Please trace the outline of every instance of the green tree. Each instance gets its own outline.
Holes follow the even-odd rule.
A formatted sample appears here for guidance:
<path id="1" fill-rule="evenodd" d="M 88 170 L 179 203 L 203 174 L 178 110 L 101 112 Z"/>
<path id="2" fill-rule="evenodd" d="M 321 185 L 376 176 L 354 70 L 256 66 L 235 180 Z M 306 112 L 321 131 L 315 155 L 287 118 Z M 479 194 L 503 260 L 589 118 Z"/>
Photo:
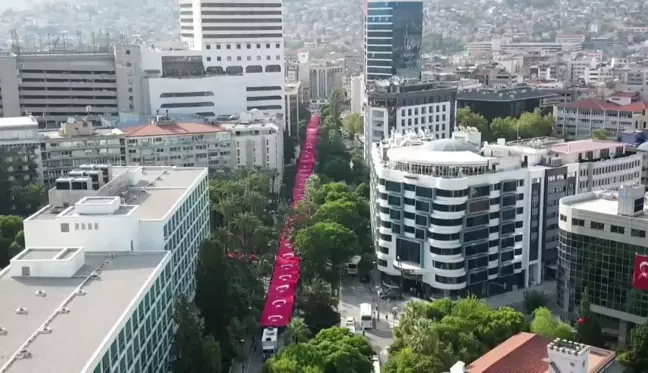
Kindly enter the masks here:
<path id="1" fill-rule="evenodd" d="M 482 137 L 482 141 L 493 141 L 491 131 L 488 122 L 484 116 L 480 114 L 474 113 L 471 108 L 471 107 L 467 106 L 460 109 L 458 113 L 458 117 L 460 126 L 469 127 L 474 127 L 481 133 Z"/>
<path id="2" fill-rule="evenodd" d="M 299 295 L 297 299 L 299 309 L 303 312 L 304 321 L 310 332 L 317 333 L 324 329 L 339 325 L 340 321 L 340 316 L 337 310 L 338 299 L 333 296 L 333 292 L 330 284 L 319 278 L 315 277 L 307 283 L 302 284 Z"/>
<path id="3" fill-rule="evenodd" d="M 555 316 L 551 312 L 548 308 L 542 307 L 535 310 L 534 314 L 534 318 L 531 324 L 531 330 L 532 332 L 552 340 L 558 338 L 570 340 L 574 340 L 574 330 L 570 325 L 561 321 Z"/>
<path id="4" fill-rule="evenodd" d="M 285 341 L 290 344 L 307 342 L 311 338 L 311 333 L 306 323 L 302 317 L 296 317 L 292 319 L 290 324 L 286 330 L 284 337 Z"/>
<path id="5" fill-rule="evenodd" d="M 345 328 L 335 327 L 320 331 L 315 338 L 306 343 L 299 343 L 290 345 L 283 349 L 277 356 L 270 359 L 266 364 L 265 371 L 271 373 L 303 373 L 333 372 L 368 373 L 372 371 L 372 365 L 371 358 L 373 351 L 366 338 L 355 335 Z"/>
<path id="6" fill-rule="evenodd" d="M 602 329 L 597 316 L 591 311 L 590 307 L 591 305 L 587 290 L 586 288 L 582 295 L 579 310 L 579 317 L 577 321 L 576 338 L 578 342 L 597 347 L 604 347 L 604 341 Z"/>
<path id="7" fill-rule="evenodd" d="M 550 115 L 543 116 L 538 109 L 533 112 L 525 112 L 516 120 L 516 128 L 519 133 L 519 137 L 523 139 L 537 137 L 552 136 L 555 132 L 555 118 Z"/>
<path id="8" fill-rule="evenodd" d="M 384 368 L 384 373 L 420 373 L 443 372 L 443 364 L 434 357 L 414 352 L 411 348 L 404 348 L 390 357 Z"/>
<path id="9" fill-rule="evenodd" d="M 4 216 L 0 215 L 0 268 L 3 268 L 9 264 L 10 259 L 20 252 L 24 247 L 23 220 L 20 216 L 10 215 L 6 215 Z"/>
<path id="10" fill-rule="evenodd" d="M 349 135 L 350 139 L 355 140 L 364 133 L 364 120 L 363 116 L 357 113 L 353 113 L 348 115 L 344 118 L 344 122 L 343 126 L 345 130 Z"/>
<path id="11" fill-rule="evenodd" d="M 613 135 L 609 132 L 606 130 L 602 129 L 598 129 L 592 133 L 592 138 L 598 140 L 610 140 Z"/>
<path id="12" fill-rule="evenodd" d="M 492 122 L 490 126 L 492 137 L 494 139 L 504 138 L 508 141 L 510 140 L 514 140 L 518 138 L 517 129 L 516 119 L 512 117 L 508 117 L 504 118 L 495 118 Z"/>
<path id="13" fill-rule="evenodd" d="M 524 307 L 526 315 L 531 315 L 537 308 L 546 307 L 548 302 L 547 296 L 543 293 L 539 291 L 535 290 L 527 290 L 523 292 L 524 300 Z"/>
<path id="14" fill-rule="evenodd" d="M 632 331 L 629 346 L 627 349 L 619 354 L 619 362 L 624 366 L 627 373 L 648 373 L 648 324 L 637 325 Z"/>
<path id="15" fill-rule="evenodd" d="M 316 223 L 313 225 L 295 232 L 295 246 L 303 259 L 302 264 L 302 272 L 307 276 L 311 277 L 315 274 L 319 274 L 328 281 L 333 284 L 338 284 L 338 276 L 342 266 L 351 257 L 359 252 L 358 236 L 352 231 L 337 222 L 326 221 Z"/>
<path id="16" fill-rule="evenodd" d="M 192 309 L 192 306 L 183 296 L 176 301 L 174 309 L 174 320 L 177 326 L 172 349 L 172 355 L 170 367 L 173 373 L 218 373 L 222 371 L 221 362 L 220 349 L 218 344 L 211 335 L 204 336 L 204 329 L 202 321 Z"/>

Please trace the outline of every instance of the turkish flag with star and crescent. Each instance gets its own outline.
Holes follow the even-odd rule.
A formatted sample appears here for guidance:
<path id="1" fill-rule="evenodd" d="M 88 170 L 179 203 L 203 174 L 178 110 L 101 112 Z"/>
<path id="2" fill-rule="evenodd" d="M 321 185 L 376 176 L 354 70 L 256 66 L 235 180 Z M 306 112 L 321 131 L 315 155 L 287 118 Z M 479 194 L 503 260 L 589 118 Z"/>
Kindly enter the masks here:
<path id="1" fill-rule="evenodd" d="M 640 290 L 648 291 L 648 256 L 639 254 L 636 254 L 634 270 L 633 281 L 633 287 Z"/>

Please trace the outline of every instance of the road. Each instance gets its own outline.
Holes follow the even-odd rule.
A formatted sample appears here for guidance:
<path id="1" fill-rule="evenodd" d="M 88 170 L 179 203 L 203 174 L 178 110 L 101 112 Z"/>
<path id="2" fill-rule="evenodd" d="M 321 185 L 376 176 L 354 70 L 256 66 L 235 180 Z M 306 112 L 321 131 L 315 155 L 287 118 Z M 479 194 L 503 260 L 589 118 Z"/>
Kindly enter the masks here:
<path id="1" fill-rule="evenodd" d="M 393 340 L 393 326 L 398 324 L 398 320 L 394 321 L 390 311 L 396 307 L 398 312 L 403 311 L 408 301 L 412 298 L 407 298 L 403 300 L 381 300 L 371 288 L 370 284 L 365 284 L 354 281 L 349 278 L 344 278 L 341 289 L 339 309 L 342 321 L 347 317 L 353 317 L 357 322 L 360 318 L 360 305 L 363 303 L 370 303 L 374 305 L 378 304 L 379 319 L 376 323 L 376 328 L 364 331 L 375 351 L 380 354 L 381 361 L 386 361 L 386 350 L 391 344 Z M 385 318 L 385 314 L 389 314 L 388 319 Z M 359 326 L 356 328 L 361 332 Z"/>

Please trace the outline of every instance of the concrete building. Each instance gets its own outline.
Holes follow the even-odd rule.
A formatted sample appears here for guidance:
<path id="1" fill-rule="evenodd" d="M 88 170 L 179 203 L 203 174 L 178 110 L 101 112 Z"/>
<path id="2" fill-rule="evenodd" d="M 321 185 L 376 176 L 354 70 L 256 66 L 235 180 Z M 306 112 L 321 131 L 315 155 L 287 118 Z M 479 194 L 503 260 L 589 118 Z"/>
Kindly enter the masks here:
<path id="1" fill-rule="evenodd" d="M 591 310 L 600 316 L 603 324 L 608 330 L 618 332 L 619 347 L 624 347 L 629 340 L 631 326 L 644 324 L 648 319 L 648 293 L 633 287 L 636 255 L 648 255 L 646 236 L 648 229 L 648 221 L 645 209 L 645 185 L 638 185 L 620 188 L 618 192 L 598 191 L 563 198 L 560 202 L 560 238 L 557 285 L 557 303 L 567 318 L 576 318 L 581 297 L 586 290 L 591 304 Z"/>
<path id="2" fill-rule="evenodd" d="M 557 339 L 553 341 L 549 339 L 535 334 L 523 332 L 513 336 L 488 352 L 478 359 L 467 365 L 462 362 L 457 363 L 449 373 L 473 373 L 504 372 L 511 371 L 529 373 L 560 373 L 564 372 L 579 373 L 621 373 L 623 370 L 619 363 L 615 361 L 616 355 L 614 351 L 594 347 L 571 341 Z"/>
<path id="3" fill-rule="evenodd" d="M 607 131 L 611 136 L 620 137 L 623 132 L 634 130 L 634 124 L 633 115 L 641 113 L 646 109 L 648 103 L 641 101 L 623 105 L 603 99 L 595 98 L 590 98 L 566 104 L 554 106 L 554 116 L 556 119 L 556 130 L 558 134 L 567 139 L 581 139 L 592 138 L 593 133 L 599 130 Z"/>
<path id="4" fill-rule="evenodd" d="M 88 121 L 100 126 L 100 116 L 115 116 L 121 111 L 129 111 L 128 101 L 122 102 L 118 101 L 118 85 L 127 83 L 128 76 L 118 76 L 114 55 L 110 53 L 82 54 L 43 54 L 0 55 L 0 89 L 1 115 L 8 117 L 17 117 L 25 115 L 31 115 L 38 119 L 40 128 L 57 128 L 59 122 L 65 121 L 70 116 L 88 116 Z"/>
<path id="5" fill-rule="evenodd" d="M 543 267 L 542 279 L 555 278 L 556 272 L 557 250 L 559 237 L 558 220 L 558 202 L 562 197 L 598 190 L 617 188 L 622 185 L 634 185 L 641 181 L 642 159 L 640 155 L 628 153 L 627 145 L 612 141 L 584 140 L 569 142 L 556 138 L 534 138 L 534 139 L 486 144 L 482 148 L 483 156 L 498 157 L 518 157 L 524 165 L 536 173 L 531 198 L 534 206 L 530 212 L 532 225 L 529 249 L 531 259 L 541 256 Z"/>
<path id="6" fill-rule="evenodd" d="M 285 111 L 286 109 L 285 118 L 285 131 L 290 135 L 297 134 L 299 123 L 301 119 L 300 116 L 300 105 L 302 105 L 304 101 L 302 101 L 303 97 L 302 86 L 301 82 L 298 81 L 293 83 L 286 83 L 285 88 Z"/>
<path id="7" fill-rule="evenodd" d="M 434 82 L 423 82 L 416 80 L 408 80 L 395 77 L 391 79 L 370 82 L 367 87 L 367 104 L 364 117 L 364 158 L 368 162 L 373 144 L 389 137 L 392 133 L 416 130 L 426 131 L 438 138 L 449 138 L 455 125 L 455 105 L 457 92 L 455 88 Z"/>
<path id="8" fill-rule="evenodd" d="M 318 108 L 327 103 L 333 91 L 343 89 L 344 75 L 344 60 L 339 60 L 335 61 L 312 61 L 308 62 L 309 74 L 308 82 L 310 95 L 310 103 L 311 107 Z"/>
<path id="9" fill-rule="evenodd" d="M 364 104 L 365 100 L 364 95 L 365 90 L 364 79 L 363 74 L 358 76 L 354 76 L 350 78 L 350 91 L 348 95 L 350 99 L 351 108 L 350 109 L 351 113 L 360 114 L 364 114 Z"/>
<path id="10" fill-rule="evenodd" d="M 238 113 L 243 106 L 248 110 L 256 109 L 275 114 L 284 114 L 284 78 L 283 10 L 281 0 L 263 0 L 252 2 L 241 0 L 230 0 L 223 2 L 213 2 L 206 0 L 180 0 L 180 13 L 181 39 L 197 54 L 161 53 L 165 57 L 154 63 L 159 71 L 149 91 L 152 98 L 161 99 L 160 95 L 193 92 L 208 92 L 207 97 L 192 98 L 192 102 L 204 102 L 201 111 L 210 112 L 231 105 L 238 109 L 228 113 Z M 206 74 L 209 78 L 200 80 L 201 88 L 197 89 L 195 80 L 182 77 L 204 77 Z M 186 100 L 174 100 L 181 104 L 186 104 Z M 216 90 L 212 87 L 228 87 Z M 173 104 L 155 100 L 161 104 Z M 152 105 L 153 110 L 159 105 Z"/>
<path id="11" fill-rule="evenodd" d="M 0 307 L 1 330 L 0 349 L 0 371 L 10 373 L 61 371 L 66 372 L 157 372 L 166 370 L 173 336 L 172 304 L 179 295 L 192 297 L 195 291 L 195 268 L 199 243 L 209 234 L 210 222 L 207 170 L 198 168 L 146 167 L 115 167 L 99 165 L 87 165 L 56 182 L 56 186 L 49 191 L 50 204 L 24 221 L 25 249 L 11 260 L 11 264 L 0 272 L 0 293 L 4 295 Z"/>
<path id="12" fill-rule="evenodd" d="M 466 107 L 470 107 L 474 113 L 482 114 L 489 121 L 499 117 L 504 118 L 509 116 L 514 117 L 518 117 L 525 112 L 532 112 L 536 109 L 548 109 L 555 100 L 560 99 L 562 95 L 551 90 L 541 90 L 530 87 L 520 87 L 509 89 L 472 89 L 459 91 L 457 95 L 457 110 Z"/>
<path id="13" fill-rule="evenodd" d="M 367 82 L 386 79 L 396 76 L 413 79 L 421 79 L 421 51 L 423 28 L 423 4 L 421 0 L 397 0 L 393 1 L 367 0 L 365 10 L 365 66 L 364 75 Z"/>
<path id="14" fill-rule="evenodd" d="M 518 157 L 493 158 L 480 155 L 479 145 L 481 137 L 478 131 L 465 133 L 455 132 L 452 139 L 437 139 L 433 136 L 419 135 L 413 132 L 395 135 L 377 144 L 372 144 L 370 196 L 371 222 L 377 257 L 377 266 L 386 284 L 402 284 L 406 289 L 415 288 L 427 297 L 455 297 L 477 294 L 484 296 L 525 287 L 539 282 L 541 270 L 541 258 L 530 258 L 529 252 L 531 228 L 530 214 L 534 179 L 541 175 L 526 168 Z"/>

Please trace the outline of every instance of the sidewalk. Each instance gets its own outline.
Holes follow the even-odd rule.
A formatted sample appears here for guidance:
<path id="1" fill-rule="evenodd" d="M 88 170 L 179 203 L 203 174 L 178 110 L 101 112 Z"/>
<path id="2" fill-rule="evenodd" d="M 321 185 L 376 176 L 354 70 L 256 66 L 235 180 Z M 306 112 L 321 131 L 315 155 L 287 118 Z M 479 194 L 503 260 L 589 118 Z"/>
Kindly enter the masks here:
<path id="1" fill-rule="evenodd" d="M 494 308 L 498 308 L 504 306 L 510 306 L 523 303 L 524 301 L 524 293 L 527 291 L 536 290 L 541 292 L 550 297 L 554 296 L 556 292 L 556 281 L 548 281 L 535 286 L 508 292 L 503 294 L 493 296 L 486 298 L 487 303 Z"/>

